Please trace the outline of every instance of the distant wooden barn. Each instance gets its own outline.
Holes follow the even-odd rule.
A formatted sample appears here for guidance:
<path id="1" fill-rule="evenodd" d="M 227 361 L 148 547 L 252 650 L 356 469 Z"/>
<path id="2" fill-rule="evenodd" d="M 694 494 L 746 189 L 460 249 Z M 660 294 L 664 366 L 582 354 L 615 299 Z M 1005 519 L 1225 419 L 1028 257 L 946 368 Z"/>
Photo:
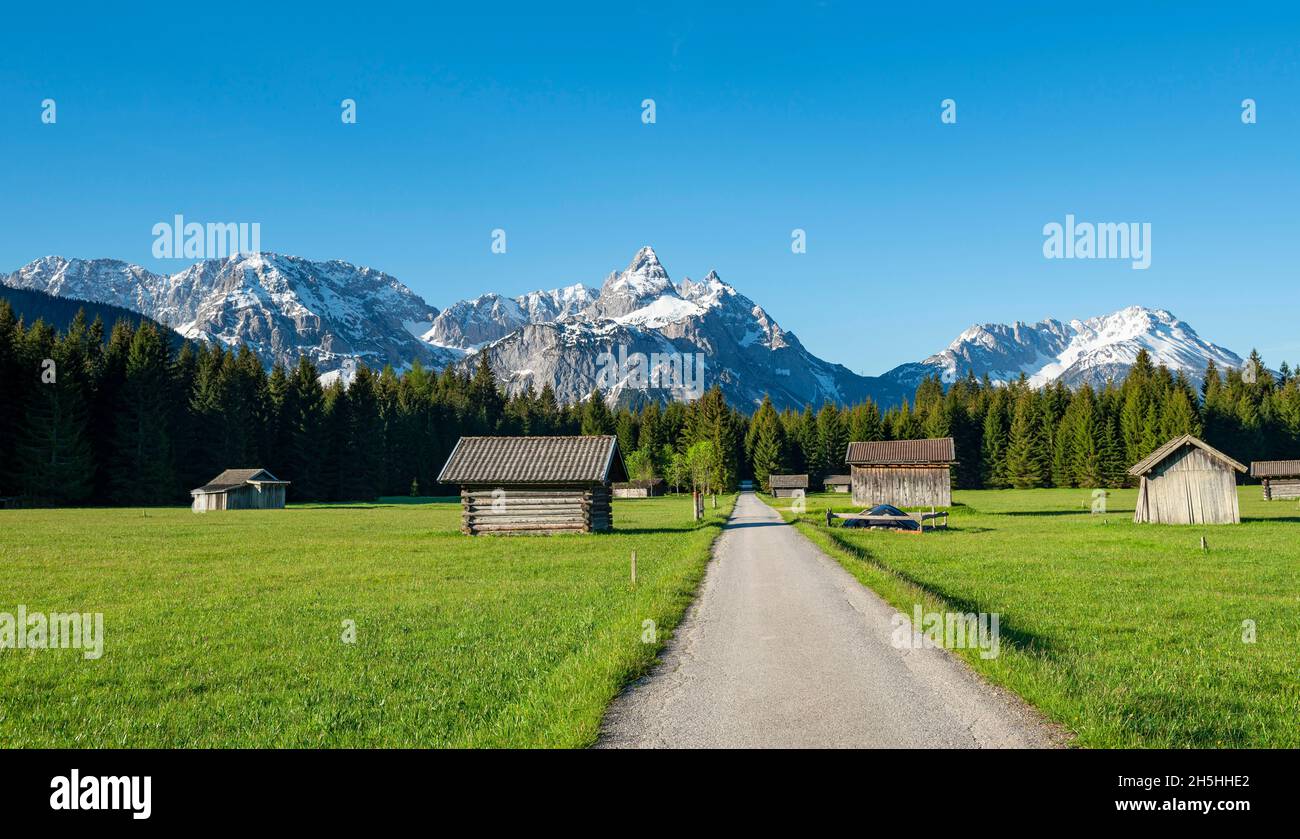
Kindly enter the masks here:
<path id="1" fill-rule="evenodd" d="M 619 498 L 645 498 L 662 496 L 665 490 L 665 481 L 659 477 L 651 480 L 638 480 L 616 483 L 612 484 L 613 496 Z"/>
<path id="2" fill-rule="evenodd" d="M 1223 524 L 1240 522 L 1236 474 L 1246 471 L 1246 467 L 1191 435 L 1184 435 L 1168 442 L 1129 470 L 1129 474 L 1141 478 L 1134 521 L 1141 523 L 1191 524 Z"/>
<path id="3" fill-rule="evenodd" d="M 612 527 L 611 482 L 627 482 L 627 473 L 615 436 L 561 436 L 553 437 L 461 437 L 442 470 L 437 482 L 461 486 L 462 532 L 469 534 L 548 534 L 610 531 Z"/>
<path id="4" fill-rule="evenodd" d="M 784 475 L 772 474 L 767 478 L 772 497 L 794 497 L 798 489 L 806 492 L 809 484 L 808 474 L 792 475 Z"/>
<path id="5" fill-rule="evenodd" d="M 1252 462 L 1250 469 L 1251 476 L 1262 480 L 1264 500 L 1272 500 L 1300 498 L 1300 460 L 1285 460 L 1283 461 L 1260 461 Z"/>
<path id="6" fill-rule="evenodd" d="M 224 471 L 207 484 L 191 491 L 193 512 L 204 512 L 218 510 L 259 509 L 281 509 L 285 508 L 286 488 L 290 482 L 280 480 L 264 469 L 233 469 Z"/>
<path id="7" fill-rule="evenodd" d="M 829 475 L 824 480 L 825 492 L 845 493 L 849 492 L 851 484 L 851 475 Z"/>
<path id="8" fill-rule="evenodd" d="M 951 507 L 951 468 L 956 462 L 954 440 L 950 438 L 915 440 L 850 442 L 844 459 L 851 469 L 851 490 L 854 503 L 870 506 L 888 504 L 898 507 Z"/>

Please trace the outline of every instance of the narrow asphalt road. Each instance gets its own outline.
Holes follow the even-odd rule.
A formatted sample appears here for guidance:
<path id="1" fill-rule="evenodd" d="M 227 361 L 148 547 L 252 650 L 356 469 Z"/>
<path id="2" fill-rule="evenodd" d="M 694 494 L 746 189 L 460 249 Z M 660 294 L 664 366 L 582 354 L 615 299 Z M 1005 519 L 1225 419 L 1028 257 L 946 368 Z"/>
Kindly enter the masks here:
<path id="1" fill-rule="evenodd" d="M 896 610 L 860 583 L 754 495 L 743 493 L 718 543 L 699 595 L 666 650 L 661 665 L 618 697 L 607 712 L 597 747 L 1047 747 L 1055 743 L 1051 727 L 1023 701 L 982 681 L 962 662 L 941 649 L 898 649 L 892 642 Z"/>

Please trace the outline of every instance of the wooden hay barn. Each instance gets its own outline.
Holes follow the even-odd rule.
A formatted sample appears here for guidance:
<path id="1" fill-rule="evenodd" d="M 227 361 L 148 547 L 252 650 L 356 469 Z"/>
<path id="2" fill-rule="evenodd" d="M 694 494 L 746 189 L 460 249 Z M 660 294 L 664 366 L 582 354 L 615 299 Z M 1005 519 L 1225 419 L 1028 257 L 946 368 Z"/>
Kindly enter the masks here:
<path id="1" fill-rule="evenodd" d="M 281 509 L 285 508 L 286 488 L 290 482 L 280 480 L 264 469 L 233 469 L 224 471 L 207 484 L 191 491 L 193 512 L 205 512 L 215 510 L 260 509 Z"/>
<path id="2" fill-rule="evenodd" d="M 441 483 L 461 485 L 462 531 L 467 534 L 546 534 L 603 532 L 612 530 L 611 482 L 627 482 L 627 475 L 616 436 L 558 436 L 554 437 L 461 437 L 437 479 Z"/>
<path id="3" fill-rule="evenodd" d="M 808 474 L 792 475 L 786 475 L 770 474 L 768 480 L 772 497 L 794 497 L 796 490 L 802 490 L 806 492 L 809 484 Z"/>
<path id="4" fill-rule="evenodd" d="M 848 493 L 851 485 L 851 475 L 829 475 L 824 480 L 825 492 Z"/>
<path id="5" fill-rule="evenodd" d="M 898 507 L 951 507 L 951 468 L 956 462 L 954 440 L 950 438 L 915 440 L 850 442 L 845 461 L 850 467 L 853 503 L 868 506 L 888 504 Z"/>
<path id="6" fill-rule="evenodd" d="M 621 498 L 645 498 L 663 496 L 665 489 L 665 481 L 659 477 L 651 480 L 638 480 L 614 483 L 612 487 L 614 497 Z"/>
<path id="7" fill-rule="evenodd" d="M 1250 469 L 1251 476 L 1262 480 L 1264 500 L 1272 500 L 1300 498 L 1300 460 L 1287 460 L 1283 461 L 1262 461 L 1252 462 Z"/>
<path id="8" fill-rule="evenodd" d="M 1140 523 L 1191 524 L 1224 524 L 1240 522 L 1236 477 L 1237 472 L 1246 472 L 1246 467 L 1191 435 L 1184 435 L 1168 442 L 1129 470 L 1129 474 L 1141 478 L 1134 521 Z"/>

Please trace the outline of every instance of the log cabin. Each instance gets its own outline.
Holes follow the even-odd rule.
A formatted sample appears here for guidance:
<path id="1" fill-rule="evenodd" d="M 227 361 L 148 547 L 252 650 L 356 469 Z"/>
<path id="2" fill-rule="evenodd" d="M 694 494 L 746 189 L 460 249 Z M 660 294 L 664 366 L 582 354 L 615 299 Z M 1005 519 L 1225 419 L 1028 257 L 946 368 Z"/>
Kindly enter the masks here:
<path id="1" fill-rule="evenodd" d="M 768 480 L 769 487 L 772 497 L 795 497 L 797 489 L 806 493 L 809 483 L 808 474 L 792 475 L 786 475 L 770 474 Z"/>
<path id="2" fill-rule="evenodd" d="M 850 442 L 844 462 L 850 466 L 851 490 L 854 503 L 869 506 L 887 504 L 897 507 L 951 507 L 951 467 L 956 464 L 954 439 L 949 437 L 936 439 Z"/>
<path id="3" fill-rule="evenodd" d="M 835 493 L 848 493 L 851 485 L 851 476 L 847 475 L 829 475 L 824 480 L 824 488 L 826 492 Z"/>
<path id="4" fill-rule="evenodd" d="M 1129 474 L 1141 479 L 1134 517 L 1136 523 L 1191 524 L 1224 524 L 1240 522 L 1236 475 L 1247 471 L 1245 466 L 1189 434 L 1171 440 L 1129 470 Z"/>
<path id="5" fill-rule="evenodd" d="M 462 532 L 468 535 L 491 534 L 548 534 L 605 532 L 612 530 L 612 482 L 627 482 L 627 474 L 616 436 L 461 437 L 439 475 L 437 482 L 461 486 Z"/>
<path id="6" fill-rule="evenodd" d="M 264 469 L 227 469 L 203 486 L 191 491 L 193 511 L 199 513 L 216 510 L 259 509 L 281 509 L 285 508 L 286 488 L 291 482 L 280 480 Z"/>
<path id="7" fill-rule="evenodd" d="M 1282 461 L 1253 461 L 1250 468 L 1251 476 L 1262 481 L 1264 500 L 1296 499 L 1300 497 L 1300 460 L 1286 460 Z"/>

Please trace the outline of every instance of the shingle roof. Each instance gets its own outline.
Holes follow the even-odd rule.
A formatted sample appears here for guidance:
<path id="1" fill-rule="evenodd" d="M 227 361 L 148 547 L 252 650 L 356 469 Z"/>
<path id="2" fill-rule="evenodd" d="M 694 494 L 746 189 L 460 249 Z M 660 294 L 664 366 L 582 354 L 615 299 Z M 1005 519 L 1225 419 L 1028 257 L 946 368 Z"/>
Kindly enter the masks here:
<path id="1" fill-rule="evenodd" d="M 956 463 L 953 437 L 934 439 L 857 442 L 850 442 L 844 462 L 853 465 L 892 465 L 947 464 Z"/>
<path id="2" fill-rule="evenodd" d="M 1251 477 L 1300 477 L 1300 460 L 1280 460 L 1278 461 L 1260 461 L 1252 462 L 1250 469 Z"/>
<path id="3" fill-rule="evenodd" d="M 220 492 L 237 488 L 251 481 L 263 483 L 291 483 L 287 481 L 281 481 L 264 469 L 254 468 L 252 469 L 235 469 L 225 470 L 205 485 L 193 492 Z"/>
<path id="4" fill-rule="evenodd" d="M 461 437 L 438 477 L 439 483 L 462 484 L 516 484 L 595 483 L 628 480 L 616 437 L 610 436 Z"/>
<path id="5" fill-rule="evenodd" d="M 1247 468 L 1243 465 L 1188 433 L 1168 442 L 1156 450 L 1146 458 L 1128 470 L 1130 475 L 1141 476 L 1146 474 L 1172 454 L 1186 445 L 1191 445 L 1199 448 L 1226 465 L 1240 472 L 1246 472 Z"/>
<path id="6" fill-rule="evenodd" d="M 808 488 L 808 474 L 792 475 L 787 475 L 771 474 L 769 477 L 769 488 Z"/>
<path id="7" fill-rule="evenodd" d="M 849 485 L 851 482 L 851 477 L 848 475 L 829 475 L 824 480 L 824 484 L 831 485 Z"/>

